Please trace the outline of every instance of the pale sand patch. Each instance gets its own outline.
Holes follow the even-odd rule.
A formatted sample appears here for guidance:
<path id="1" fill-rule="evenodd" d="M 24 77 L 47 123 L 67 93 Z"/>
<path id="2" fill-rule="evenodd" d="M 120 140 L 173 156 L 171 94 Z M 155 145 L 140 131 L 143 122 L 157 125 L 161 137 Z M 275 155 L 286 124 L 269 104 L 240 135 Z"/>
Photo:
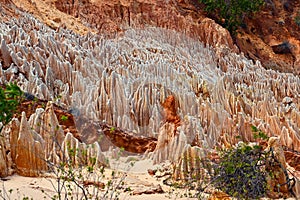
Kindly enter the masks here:
<path id="1" fill-rule="evenodd" d="M 0 198 L 3 199 L 3 189 L 7 190 L 5 196 L 4 194 L 4 199 L 22 199 L 25 197 L 29 197 L 29 199 L 39 200 L 40 199 L 50 199 L 56 194 L 52 185 L 50 181 L 52 181 L 55 185 L 55 180 L 48 178 L 40 178 L 24 177 L 16 175 L 12 175 L 14 176 L 7 177 L 8 181 L 0 181 L 2 194 Z M 168 187 L 163 187 L 166 193 L 160 194 L 153 194 L 131 195 L 128 193 L 123 193 L 119 196 L 121 200 L 145 200 L 143 199 L 152 200 L 182 199 L 197 199 L 195 198 L 180 198 L 179 190 L 177 194 L 168 194 Z M 146 187 L 162 182 L 150 176 L 144 175 L 131 174 L 129 171 L 128 177 L 135 177 L 135 179 L 133 178 L 129 181 L 133 188 L 137 189 L 139 185 L 141 192 L 145 186 Z M 11 189 L 14 190 L 10 193 L 7 191 Z M 132 180 L 136 180 L 135 182 Z"/>
<path id="2" fill-rule="evenodd" d="M 188 191 L 177 189 L 172 191 L 173 188 L 163 184 L 163 181 L 165 177 L 161 178 L 157 178 L 152 176 L 148 174 L 148 169 L 156 169 L 160 167 L 159 165 L 153 165 L 151 160 L 136 160 L 132 158 L 124 157 L 115 160 L 111 160 L 111 169 L 105 169 L 106 178 L 100 180 L 104 182 L 108 180 L 112 171 L 117 171 L 126 172 L 127 176 L 124 180 L 125 184 L 124 187 L 130 187 L 132 191 L 142 193 L 145 191 L 150 191 L 160 186 L 163 189 L 164 193 L 160 194 L 151 194 L 131 195 L 130 192 L 122 192 L 119 196 L 121 200 L 156 200 L 179 199 L 196 199 L 194 198 L 179 198 Z M 5 178 L 6 181 L 0 181 L 0 189 L 1 187 L 0 199 L 23 199 L 23 197 L 29 197 L 29 199 L 51 199 L 56 193 L 54 186 L 57 186 L 55 178 L 43 177 L 37 178 L 27 177 L 23 177 L 18 175 L 14 175 Z M 131 160 L 135 160 L 133 166 L 130 165 L 128 161 L 133 161 Z M 5 194 L 2 192 L 6 190 Z M 8 192 L 12 189 L 11 193 Z M 75 194 L 75 199 L 77 199 Z"/>
<path id="3" fill-rule="evenodd" d="M 0 181 L 1 187 L 1 197 L 5 199 L 23 199 L 23 197 L 30 197 L 34 199 L 44 199 L 44 198 L 48 199 L 55 194 L 54 188 L 51 184 L 50 180 L 55 181 L 54 179 L 43 178 L 43 177 L 38 178 L 28 177 L 23 177 L 18 175 L 14 175 L 5 178 L 6 181 Z M 9 190 L 13 190 L 10 194 Z M 5 193 L 2 191 L 6 191 Z"/>

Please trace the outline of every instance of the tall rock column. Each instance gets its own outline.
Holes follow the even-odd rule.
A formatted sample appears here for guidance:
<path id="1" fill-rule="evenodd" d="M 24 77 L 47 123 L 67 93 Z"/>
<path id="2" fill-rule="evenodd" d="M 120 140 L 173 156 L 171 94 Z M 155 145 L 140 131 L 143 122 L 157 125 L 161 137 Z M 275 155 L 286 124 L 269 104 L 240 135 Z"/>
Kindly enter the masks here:
<path id="1" fill-rule="evenodd" d="M 30 124 L 33 128 L 45 142 L 44 153 L 45 151 L 45 157 L 48 161 L 55 162 L 61 158 L 56 157 L 61 153 L 62 143 L 64 139 L 64 133 L 62 129 L 54 112 L 53 104 L 52 102 L 48 102 L 46 106 L 45 110 L 40 110 L 30 117 L 29 122 Z"/>
<path id="2" fill-rule="evenodd" d="M 15 162 L 18 174 L 24 176 L 38 176 L 42 172 L 47 170 L 47 164 L 45 160 L 45 143 L 41 136 L 30 128 L 26 118 L 25 112 L 22 112 L 22 116 L 21 120 L 19 136 L 17 141 L 16 154 Z"/>
<path id="3" fill-rule="evenodd" d="M 4 137 L 0 135 L 0 177 L 4 177 L 8 175 L 8 170 L 6 154 L 5 145 L 5 139 Z"/>

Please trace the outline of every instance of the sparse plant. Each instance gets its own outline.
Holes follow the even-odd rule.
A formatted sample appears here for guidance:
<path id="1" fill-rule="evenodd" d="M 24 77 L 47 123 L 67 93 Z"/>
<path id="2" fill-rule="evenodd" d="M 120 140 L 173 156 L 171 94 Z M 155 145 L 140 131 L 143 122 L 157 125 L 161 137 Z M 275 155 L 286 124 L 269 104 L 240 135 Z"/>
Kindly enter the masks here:
<path id="1" fill-rule="evenodd" d="M 33 198 L 30 198 L 24 194 L 21 196 L 19 188 L 13 189 L 12 188 L 7 190 L 5 187 L 4 182 L 3 180 L 2 182 L 2 188 L 0 190 L 0 199 L 7 200 L 17 199 L 13 196 L 17 196 L 18 198 L 18 200 L 30 200 L 28 199 L 33 200 Z"/>
<path id="2" fill-rule="evenodd" d="M 269 137 L 262 131 L 255 126 L 252 125 L 251 127 L 251 131 L 252 129 L 254 139 L 258 139 L 267 140 Z"/>
<path id="3" fill-rule="evenodd" d="M 68 120 L 68 116 L 64 115 L 62 115 L 61 118 L 62 121 L 67 121 Z"/>
<path id="4" fill-rule="evenodd" d="M 111 127 L 110 129 L 110 133 L 114 133 L 115 129 L 115 127 Z"/>
<path id="5" fill-rule="evenodd" d="M 170 186 L 171 191 L 170 189 L 168 193 L 169 197 L 170 198 L 178 197 L 181 198 L 195 198 L 200 197 L 200 196 L 192 185 L 194 185 L 190 183 L 187 183 L 187 184 L 180 186 L 176 184 Z"/>
<path id="6" fill-rule="evenodd" d="M 68 159 L 65 155 L 65 160 L 58 165 L 53 165 L 49 163 L 51 167 L 52 171 L 55 175 L 56 179 L 56 183 L 51 182 L 56 194 L 50 198 L 55 199 L 60 199 L 58 200 L 67 199 L 110 199 L 119 199 L 119 196 L 122 191 L 130 192 L 130 188 L 124 188 L 124 180 L 126 176 L 126 172 L 121 172 L 116 170 L 112 170 L 110 174 L 106 172 L 105 166 L 96 166 L 96 157 L 91 157 L 87 165 L 76 165 L 72 158 L 79 156 L 80 154 L 83 155 L 87 154 L 87 150 L 81 150 L 77 148 L 73 148 L 69 145 L 67 145 L 67 149 L 69 157 Z"/>

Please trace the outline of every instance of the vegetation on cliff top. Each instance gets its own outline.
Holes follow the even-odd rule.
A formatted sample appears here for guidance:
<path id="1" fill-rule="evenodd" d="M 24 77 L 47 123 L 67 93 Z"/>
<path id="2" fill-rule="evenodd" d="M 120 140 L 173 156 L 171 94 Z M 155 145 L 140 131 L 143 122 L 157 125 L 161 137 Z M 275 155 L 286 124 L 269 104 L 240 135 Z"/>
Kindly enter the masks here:
<path id="1" fill-rule="evenodd" d="M 237 28 L 243 24 L 243 21 L 245 17 L 249 17 L 250 16 L 254 13 L 260 10 L 260 9 L 264 3 L 264 0 L 199 0 L 199 2 L 205 5 L 205 11 L 220 24 L 234 34 Z"/>

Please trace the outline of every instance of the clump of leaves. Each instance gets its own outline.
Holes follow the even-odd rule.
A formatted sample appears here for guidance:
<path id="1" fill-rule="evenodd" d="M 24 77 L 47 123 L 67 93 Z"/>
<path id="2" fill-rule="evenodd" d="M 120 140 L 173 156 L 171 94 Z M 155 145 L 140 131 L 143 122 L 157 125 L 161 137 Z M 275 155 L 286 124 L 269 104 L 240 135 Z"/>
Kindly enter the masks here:
<path id="1" fill-rule="evenodd" d="M 254 139 L 261 139 L 266 140 L 270 138 L 262 131 L 255 126 L 254 127 L 252 124 L 251 129 L 253 133 Z"/>
<path id="2" fill-rule="evenodd" d="M 297 12 L 299 13 L 295 16 L 294 20 L 298 27 L 299 26 L 300 28 L 300 12 Z"/>
<path id="3" fill-rule="evenodd" d="M 269 155 L 263 152 L 261 147 L 256 145 L 251 146 L 244 143 L 239 143 L 236 148 L 232 148 L 224 151 L 221 155 L 220 163 L 216 170 L 217 177 L 215 182 L 215 186 L 219 189 L 225 192 L 230 195 L 239 199 L 257 199 L 266 195 L 267 189 L 267 179 L 266 181 L 267 173 L 264 167 L 267 156 Z"/>
<path id="4" fill-rule="evenodd" d="M 68 116 L 64 115 L 62 115 L 61 118 L 62 121 L 67 121 L 68 120 Z"/>
<path id="5" fill-rule="evenodd" d="M 224 27 L 228 29 L 231 33 L 234 33 L 238 27 L 242 25 L 243 21 L 246 16 L 249 16 L 260 9 L 264 3 L 264 0 L 199 0 L 199 2 L 204 4 L 205 6 L 205 11 L 214 18 Z"/>
<path id="6" fill-rule="evenodd" d="M 1 86 L 0 89 L 0 121 L 2 124 L 0 131 L 2 130 L 3 126 L 4 126 L 10 122 L 17 109 L 17 107 L 21 102 L 23 98 L 23 93 L 16 83 L 9 83 L 2 88 Z"/>

